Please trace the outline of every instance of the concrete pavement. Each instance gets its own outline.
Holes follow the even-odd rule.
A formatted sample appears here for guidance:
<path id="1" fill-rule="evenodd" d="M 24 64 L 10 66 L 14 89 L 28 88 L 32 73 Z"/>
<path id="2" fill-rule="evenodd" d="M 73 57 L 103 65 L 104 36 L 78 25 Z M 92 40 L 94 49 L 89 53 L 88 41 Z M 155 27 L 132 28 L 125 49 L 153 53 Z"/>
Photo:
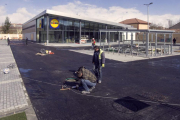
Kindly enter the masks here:
<path id="1" fill-rule="evenodd" d="M 20 74 L 15 60 L 11 50 L 10 46 L 7 46 L 7 41 L 5 40 L 0 40 L 0 79 L 0 117 L 4 117 L 8 115 L 17 113 L 18 112 L 24 111 L 27 109 L 29 109 L 29 104 L 28 106 L 29 99 L 28 95 Z M 9 66 L 10 67 L 10 71 L 8 74 L 4 74 L 3 70 Z"/>

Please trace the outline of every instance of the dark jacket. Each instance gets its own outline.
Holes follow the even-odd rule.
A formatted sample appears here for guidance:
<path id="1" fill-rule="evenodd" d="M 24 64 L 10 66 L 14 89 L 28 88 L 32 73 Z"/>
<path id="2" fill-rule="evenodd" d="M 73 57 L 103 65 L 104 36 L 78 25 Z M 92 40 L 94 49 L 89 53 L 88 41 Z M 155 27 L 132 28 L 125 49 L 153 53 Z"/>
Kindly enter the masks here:
<path id="1" fill-rule="evenodd" d="M 87 69 L 83 68 L 81 69 L 82 75 L 82 77 L 78 79 L 82 80 L 80 79 L 88 80 L 94 83 L 95 83 L 97 79 L 95 75 L 90 71 Z"/>
<path id="2" fill-rule="evenodd" d="M 176 41 L 175 37 L 173 40 L 174 44 Z"/>
<path id="3" fill-rule="evenodd" d="M 93 58 L 92 58 L 92 63 L 94 63 L 96 65 L 98 64 L 102 66 L 102 64 L 105 64 L 105 55 L 103 51 L 101 55 L 101 59 L 99 58 L 100 51 L 102 51 L 101 49 L 98 51 L 98 59 L 99 61 L 96 60 L 95 58 L 95 55 L 97 55 L 97 52 L 95 50 L 93 55 Z M 95 53 L 96 53 L 96 54 Z M 98 63 L 97 63 L 98 62 Z"/>

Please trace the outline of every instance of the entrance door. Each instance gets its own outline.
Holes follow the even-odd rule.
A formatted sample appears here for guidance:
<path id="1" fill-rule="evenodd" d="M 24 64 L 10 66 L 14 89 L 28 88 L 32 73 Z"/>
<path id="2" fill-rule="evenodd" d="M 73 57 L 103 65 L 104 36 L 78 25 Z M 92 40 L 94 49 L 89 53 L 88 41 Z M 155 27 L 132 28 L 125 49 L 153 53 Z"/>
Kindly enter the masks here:
<path id="1" fill-rule="evenodd" d="M 39 43 L 41 43 L 41 37 L 42 39 L 41 32 L 41 31 L 39 31 Z"/>

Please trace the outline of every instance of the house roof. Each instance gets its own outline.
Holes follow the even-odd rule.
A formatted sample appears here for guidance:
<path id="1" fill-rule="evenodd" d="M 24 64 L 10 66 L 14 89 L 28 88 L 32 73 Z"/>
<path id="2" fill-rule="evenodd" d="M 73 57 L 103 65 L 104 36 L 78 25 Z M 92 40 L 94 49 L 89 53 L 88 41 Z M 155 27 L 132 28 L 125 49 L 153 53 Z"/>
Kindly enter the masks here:
<path id="1" fill-rule="evenodd" d="M 180 29 L 180 22 L 178 23 L 168 29 Z"/>
<path id="2" fill-rule="evenodd" d="M 84 20 L 87 21 L 100 23 L 110 25 L 119 26 L 124 28 L 133 29 L 134 29 L 132 26 L 123 24 L 119 23 L 121 24 L 117 23 L 108 21 L 102 20 L 91 18 L 81 16 L 75 15 L 70 14 L 57 11 L 55 11 L 47 9 L 47 10 L 44 11 L 31 19 L 23 24 L 24 25 L 30 22 L 35 20 L 40 17 L 46 14 L 56 15 L 59 16 L 63 17 L 76 19 L 80 20 Z"/>
<path id="3" fill-rule="evenodd" d="M 127 19 L 121 22 L 118 23 L 125 24 L 148 24 L 148 22 L 135 18 L 131 19 Z M 150 23 L 149 22 L 149 24 L 150 24 Z"/>

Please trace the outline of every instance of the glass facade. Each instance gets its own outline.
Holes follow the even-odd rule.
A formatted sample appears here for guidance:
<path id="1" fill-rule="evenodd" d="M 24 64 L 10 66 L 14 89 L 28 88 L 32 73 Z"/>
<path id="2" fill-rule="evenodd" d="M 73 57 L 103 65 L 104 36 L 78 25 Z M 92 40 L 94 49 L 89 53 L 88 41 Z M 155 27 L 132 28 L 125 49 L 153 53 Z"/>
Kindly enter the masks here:
<path id="1" fill-rule="evenodd" d="M 80 39 L 82 40 L 86 40 L 87 42 L 91 42 L 91 38 L 95 38 L 96 41 L 99 42 L 100 36 L 99 29 L 106 29 L 106 25 L 107 27 L 107 29 L 123 29 L 119 26 L 115 26 L 89 21 L 75 19 L 62 17 L 58 16 L 49 15 L 47 18 L 47 16 L 43 16 L 37 19 L 36 22 L 37 26 L 36 35 L 37 42 L 43 43 L 47 41 L 47 22 L 49 18 L 49 23 L 48 27 L 49 33 L 49 39 L 48 37 L 49 42 L 54 43 L 78 43 Z M 118 39 L 118 33 L 111 33 L 110 36 L 110 41 L 112 42 L 116 42 Z M 101 33 L 101 41 L 105 41 L 106 37 L 106 33 Z M 109 38 L 109 34 L 107 32 L 107 38 Z M 57 27 L 52 26 L 52 24 L 56 26 Z M 55 19 L 55 21 L 52 20 Z M 57 19 L 57 23 L 56 21 Z M 58 22 L 58 26 L 57 24 Z M 81 31 L 81 35 L 80 33 Z"/>

